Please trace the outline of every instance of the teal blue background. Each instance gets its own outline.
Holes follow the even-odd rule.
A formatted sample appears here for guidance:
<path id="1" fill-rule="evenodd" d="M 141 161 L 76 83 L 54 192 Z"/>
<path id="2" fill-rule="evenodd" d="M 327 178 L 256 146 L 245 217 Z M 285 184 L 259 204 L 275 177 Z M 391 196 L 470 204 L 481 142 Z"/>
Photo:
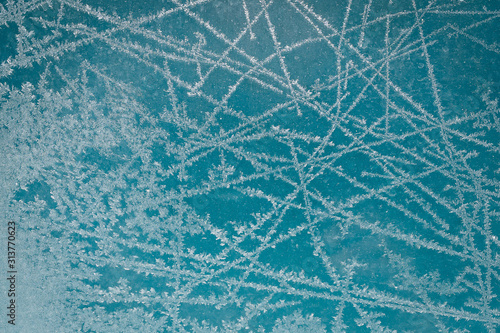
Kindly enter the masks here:
<path id="1" fill-rule="evenodd" d="M 32 1 L 3 1 L 0 10 L 0 181 L 2 222 L 1 243 L 6 244 L 8 220 L 17 221 L 17 325 L 12 328 L 1 315 L 1 331 L 28 332 L 496 332 L 500 323 L 499 301 L 500 187 L 499 34 L 500 7 L 498 1 L 314 1 L 310 0 L 238 1 Z M 1 307 L 7 304 L 7 281 L 2 277 Z M 6 252 L 0 266 L 6 276 Z"/>

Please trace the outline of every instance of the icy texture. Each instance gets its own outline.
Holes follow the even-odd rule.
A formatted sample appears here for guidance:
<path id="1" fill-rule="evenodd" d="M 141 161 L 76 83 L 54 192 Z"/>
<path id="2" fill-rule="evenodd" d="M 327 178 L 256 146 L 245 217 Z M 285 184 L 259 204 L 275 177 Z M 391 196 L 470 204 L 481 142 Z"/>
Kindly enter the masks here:
<path id="1" fill-rule="evenodd" d="M 2 226 L 10 219 L 18 222 L 19 282 L 18 314 L 15 332 L 239 332 L 499 332 L 500 255 L 500 165 L 499 56 L 500 5 L 499 1 L 358 0 L 231 0 L 167 1 L 17 0 L 0 5 L 0 179 Z M 3 251 L 1 308 L 5 309 L 5 260 Z M 2 227 L 1 246 L 5 246 L 6 228 Z M 7 326 L 3 309 L 0 330 Z"/>

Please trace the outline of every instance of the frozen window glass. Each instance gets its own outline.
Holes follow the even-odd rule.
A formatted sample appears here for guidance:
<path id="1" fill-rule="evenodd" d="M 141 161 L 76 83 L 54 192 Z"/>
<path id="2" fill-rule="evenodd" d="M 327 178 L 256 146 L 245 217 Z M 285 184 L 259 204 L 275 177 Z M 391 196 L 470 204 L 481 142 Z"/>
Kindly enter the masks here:
<path id="1" fill-rule="evenodd" d="M 495 0 L 134 0 L 2 0 L 0 8 L 0 332 L 264 332 L 279 333 L 376 332 L 500 332 L 500 110 L 498 104 L 500 89 L 500 2 Z"/>

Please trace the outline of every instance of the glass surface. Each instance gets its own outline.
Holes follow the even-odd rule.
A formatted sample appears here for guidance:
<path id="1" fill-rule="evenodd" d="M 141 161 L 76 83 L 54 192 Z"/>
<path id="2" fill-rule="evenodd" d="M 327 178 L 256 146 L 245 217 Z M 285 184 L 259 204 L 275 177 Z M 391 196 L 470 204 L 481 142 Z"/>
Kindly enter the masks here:
<path id="1" fill-rule="evenodd" d="M 412 332 L 499 332 L 500 282 L 500 158 L 499 59 L 500 1 L 354 0 L 266 0 L 78 1 L 8 0 L 0 5 L 0 252 L 0 331 L 5 332 Z"/>

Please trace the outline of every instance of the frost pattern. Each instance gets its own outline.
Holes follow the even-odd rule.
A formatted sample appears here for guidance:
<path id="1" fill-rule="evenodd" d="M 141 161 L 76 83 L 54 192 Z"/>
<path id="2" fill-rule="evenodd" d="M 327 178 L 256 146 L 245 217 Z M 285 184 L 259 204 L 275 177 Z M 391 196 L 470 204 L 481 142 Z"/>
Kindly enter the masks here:
<path id="1" fill-rule="evenodd" d="M 9 0 L 0 4 L 0 113 L 2 218 L 18 220 L 21 275 L 17 330 L 24 332 L 493 332 L 499 331 L 500 138 L 499 83 L 499 3 L 494 1 L 388 0 L 180 0 L 158 1 Z"/>

